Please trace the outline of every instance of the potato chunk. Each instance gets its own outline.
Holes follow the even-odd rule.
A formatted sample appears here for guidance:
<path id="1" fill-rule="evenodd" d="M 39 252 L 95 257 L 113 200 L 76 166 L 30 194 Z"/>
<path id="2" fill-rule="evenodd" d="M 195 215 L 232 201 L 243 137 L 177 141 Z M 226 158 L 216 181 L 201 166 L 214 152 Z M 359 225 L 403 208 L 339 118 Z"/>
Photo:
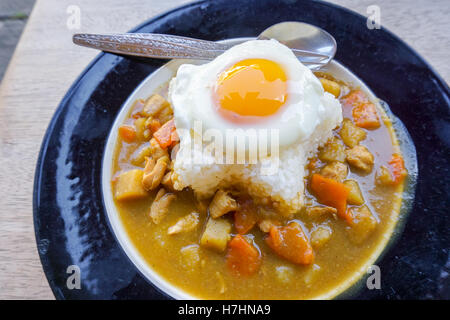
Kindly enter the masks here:
<path id="1" fill-rule="evenodd" d="M 145 126 L 146 118 L 139 118 L 135 120 L 134 125 L 134 126 L 136 130 L 136 136 L 139 141 L 145 141 L 144 131 L 146 130 Z"/>
<path id="2" fill-rule="evenodd" d="M 193 212 L 179 219 L 175 225 L 171 226 L 168 230 L 168 234 L 171 235 L 177 234 L 179 233 L 188 232 L 193 230 L 198 226 L 199 222 L 199 213 L 195 212 Z"/>
<path id="3" fill-rule="evenodd" d="M 319 159 L 325 162 L 330 162 L 335 161 L 344 162 L 345 160 L 345 149 L 343 145 L 336 139 L 334 138 L 329 142 L 322 148 L 321 149 L 319 153 Z"/>
<path id="4" fill-rule="evenodd" d="M 362 129 L 353 124 L 353 122 L 349 119 L 344 119 L 343 122 L 342 127 L 340 131 L 340 135 L 343 141 L 348 147 L 352 148 L 356 146 L 363 140 L 366 138 L 366 132 Z"/>
<path id="5" fill-rule="evenodd" d="M 143 170 L 135 169 L 120 174 L 117 181 L 115 185 L 115 198 L 120 201 L 138 199 L 146 197 L 149 195 L 142 185 Z"/>
<path id="6" fill-rule="evenodd" d="M 347 200 L 348 204 L 355 205 L 361 205 L 364 203 L 364 199 L 362 193 L 358 184 L 355 180 L 347 180 L 343 183 L 349 187 L 350 191 L 348 195 Z"/>
<path id="7" fill-rule="evenodd" d="M 200 240 L 200 244 L 205 247 L 215 250 L 222 253 L 225 249 L 230 236 L 231 227 L 231 223 L 227 220 L 223 218 L 215 219 L 209 218 L 204 231 Z"/>
<path id="8" fill-rule="evenodd" d="M 232 211 L 236 211 L 238 207 L 236 201 L 224 191 L 222 190 L 218 190 L 214 196 L 214 197 L 209 206 L 209 212 L 212 218 L 217 218 L 227 213 Z"/>
<path id="9" fill-rule="evenodd" d="M 320 172 L 322 176 L 341 182 L 346 178 L 348 173 L 348 169 L 347 165 L 341 162 L 335 161 L 333 162 L 328 164 L 323 168 L 322 168 Z"/>
<path id="10" fill-rule="evenodd" d="M 325 91 L 330 93 L 336 97 L 337 98 L 339 97 L 341 90 L 340 86 L 337 82 L 323 78 L 319 78 L 320 81 Z"/>
<path id="11" fill-rule="evenodd" d="M 351 149 L 345 151 L 346 155 L 347 162 L 353 167 L 362 171 L 369 174 L 372 169 L 374 161 L 374 157 L 369 151 L 366 147 L 357 145 Z"/>
<path id="12" fill-rule="evenodd" d="M 350 213 L 352 216 L 352 220 L 349 227 L 347 227 L 347 233 L 351 241 L 356 244 L 360 244 L 364 242 L 369 236 L 373 232 L 377 225 L 377 221 L 367 206 L 365 205 L 359 207 L 353 207 L 349 209 Z"/>
<path id="13" fill-rule="evenodd" d="M 170 193 L 166 193 L 165 189 L 161 188 L 158 192 L 151 206 L 150 211 L 150 216 L 152 220 L 155 224 L 159 224 L 167 214 L 171 202 L 176 198 L 175 194 Z"/>
<path id="14" fill-rule="evenodd" d="M 331 239 L 332 232 L 331 228 L 325 225 L 321 226 L 318 226 L 311 234 L 311 243 L 314 248 L 319 248 L 329 241 L 330 237 Z"/>

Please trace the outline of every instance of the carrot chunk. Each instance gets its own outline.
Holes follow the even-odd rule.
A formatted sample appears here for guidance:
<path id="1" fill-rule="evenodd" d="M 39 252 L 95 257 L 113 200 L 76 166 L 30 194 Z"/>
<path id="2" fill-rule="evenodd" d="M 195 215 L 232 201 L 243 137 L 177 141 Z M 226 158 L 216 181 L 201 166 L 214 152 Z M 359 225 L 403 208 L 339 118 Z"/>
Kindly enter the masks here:
<path id="1" fill-rule="evenodd" d="M 407 171 L 405 167 L 403 157 L 397 154 L 394 154 L 389 162 L 388 161 L 390 171 L 392 175 L 394 184 L 398 184 L 402 182 L 407 175 Z"/>
<path id="2" fill-rule="evenodd" d="M 130 143 L 134 142 L 136 137 L 136 131 L 134 127 L 127 125 L 123 125 L 119 127 L 119 134 L 120 136 L 125 142 Z"/>
<path id="3" fill-rule="evenodd" d="M 360 104 L 368 102 L 368 98 L 362 90 L 352 90 L 352 91 L 342 98 L 341 102 L 344 107 L 346 107 L 351 108 Z"/>
<path id="4" fill-rule="evenodd" d="M 353 108 L 352 113 L 354 121 L 356 125 L 362 128 L 369 129 L 376 129 L 380 127 L 380 122 L 377 113 L 375 105 L 370 102 L 359 104 L 359 105 Z"/>
<path id="5" fill-rule="evenodd" d="M 312 247 L 308 239 L 301 226 L 296 222 L 292 222 L 283 227 L 272 226 L 270 230 L 269 235 L 266 239 L 268 245 L 275 253 L 291 262 L 298 264 L 307 265 L 312 263 L 314 259 L 314 255 Z"/>
<path id="6" fill-rule="evenodd" d="M 319 174 L 313 174 L 311 181 L 311 188 L 320 203 L 336 208 L 338 216 L 344 219 L 348 222 L 351 222 L 351 215 L 346 211 L 347 203 L 347 198 L 350 191 L 348 187 L 344 184 L 332 179 L 326 178 Z"/>
<path id="7" fill-rule="evenodd" d="M 236 229 L 239 234 L 245 234 L 253 228 L 257 221 L 257 214 L 252 206 L 252 201 L 247 199 L 243 201 L 239 201 L 239 208 L 234 214 L 234 225 Z"/>
<path id="8" fill-rule="evenodd" d="M 172 133 L 175 132 L 176 128 L 175 127 L 174 120 L 172 119 L 167 122 L 160 128 L 154 133 L 154 137 L 158 142 L 162 148 L 166 148 L 170 146 L 173 142 L 172 137 Z"/>
<path id="9" fill-rule="evenodd" d="M 244 237 L 240 235 L 236 235 L 228 244 L 227 261 L 227 267 L 234 273 L 238 275 L 249 276 L 255 273 L 259 270 L 261 263 L 261 254 L 259 250 L 253 245 L 247 242 Z"/>
<path id="10" fill-rule="evenodd" d="M 354 90 L 341 99 L 342 106 L 348 110 L 352 109 L 352 114 L 354 122 L 359 127 L 367 129 L 375 129 L 380 127 L 380 122 L 377 113 L 376 108 L 374 104 L 370 102 L 367 96 L 363 91 L 358 89 L 359 90 Z"/>

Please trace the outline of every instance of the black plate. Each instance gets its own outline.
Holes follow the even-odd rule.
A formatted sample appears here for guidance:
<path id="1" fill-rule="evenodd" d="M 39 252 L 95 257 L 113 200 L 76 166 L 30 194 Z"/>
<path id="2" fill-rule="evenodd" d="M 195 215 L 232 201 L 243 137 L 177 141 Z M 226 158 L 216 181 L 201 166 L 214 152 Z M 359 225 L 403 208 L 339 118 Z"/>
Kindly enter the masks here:
<path id="1" fill-rule="evenodd" d="M 330 32 L 337 39 L 338 49 L 336 59 L 348 67 L 368 85 L 378 97 L 388 102 L 393 111 L 407 127 L 417 148 L 419 173 L 415 202 L 401 237 L 379 263 L 382 273 L 382 290 L 363 290 L 352 297 L 361 299 L 450 298 L 449 287 L 450 203 L 449 199 L 450 125 L 449 87 L 411 48 L 385 29 L 369 30 L 366 26 L 366 18 L 343 8 L 325 2 L 287 0 L 281 1 L 259 0 L 234 1 L 219 0 L 193 3 L 159 16 L 137 27 L 133 32 L 150 32 L 174 34 L 212 40 L 258 35 L 266 27 L 281 21 L 294 20 L 315 24 Z M 154 288 L 137 270 L 123 253 L 109 227 L 102 198 L 100 177 L 102 158 L 107 137 L 115 117 L 123 103 L 144 78 L 164 63 L 160 60 L 146 60 L 101 53 L 86 69 L 71 87 L 58 108 L 45 135 L 37 165 L 34 190 L 34 219 L 37 243 L 44 270 L 56 299 L 168 299 L 167 295 Z M 69 290 L 66 285 L 69 265 L 79 265 L 81 272 L 81 289 Z"/>

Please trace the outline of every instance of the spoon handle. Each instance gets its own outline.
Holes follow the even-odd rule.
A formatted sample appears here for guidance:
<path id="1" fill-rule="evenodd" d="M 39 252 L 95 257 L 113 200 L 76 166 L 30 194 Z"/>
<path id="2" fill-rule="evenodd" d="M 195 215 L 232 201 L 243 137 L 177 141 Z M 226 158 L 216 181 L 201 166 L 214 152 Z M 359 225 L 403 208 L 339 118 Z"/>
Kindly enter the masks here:
<path id="1" fill-rule="evenodd" d="M 177 36 L 158 34 L 136 33 L 127 33 L 125 34 L 75 34 L 73 37 L 73 42 L 78 45 L 98 49 L 104 51 L 127 55 L 131 55 L 144 57 L 174 59 L 172 58 L 212 60 L 226 50 L 228 46 L 215 42 Z"/>
<path id="2" fill-rule="evenodd" d="M 124 34 L 75 34 L 73 37 L 73 42 L 78 45 L 98 49 L 104 51 L 120 54 L 137 56 L 154 58 L 175 59 L 173 58 L 190 59 L 211 60 L 219 55 L 232 46 L 211 41 L 171 35 L 147 33 L 126 33 Z M 319 65 L 330 59 L 327 55 L 297 49 L 293 49 L 294 53 L 302 63 L 309 65 Z"/>

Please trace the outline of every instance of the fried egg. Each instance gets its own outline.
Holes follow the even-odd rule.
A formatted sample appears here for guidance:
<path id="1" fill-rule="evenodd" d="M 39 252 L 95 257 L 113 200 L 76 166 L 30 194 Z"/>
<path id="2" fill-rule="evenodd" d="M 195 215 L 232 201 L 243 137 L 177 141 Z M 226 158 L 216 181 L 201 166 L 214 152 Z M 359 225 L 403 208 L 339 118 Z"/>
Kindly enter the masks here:
<path id="1" fill-rule="evenodd" d="M 212 61 L 202 65 L 183 64 L 179 67 L 176 77 L 170 82 L 169 98 L 174 109 L 176 127 L 194 130 L 194 120 L 200 121 L 204 130 L 212 128 L 221 131 L 224 137 L 227 129 L 275 129 L 278 133 L 281 148 L 306 140 L 321 122 L 326 120 L 327 105 L 333 104 L 336 108 L 340 107 L 339 102 L 324 92 L 320 82 L 309 69 L 299 62 L 290 49 L 275 40 L 253 40 L 234 46 Z"/>

